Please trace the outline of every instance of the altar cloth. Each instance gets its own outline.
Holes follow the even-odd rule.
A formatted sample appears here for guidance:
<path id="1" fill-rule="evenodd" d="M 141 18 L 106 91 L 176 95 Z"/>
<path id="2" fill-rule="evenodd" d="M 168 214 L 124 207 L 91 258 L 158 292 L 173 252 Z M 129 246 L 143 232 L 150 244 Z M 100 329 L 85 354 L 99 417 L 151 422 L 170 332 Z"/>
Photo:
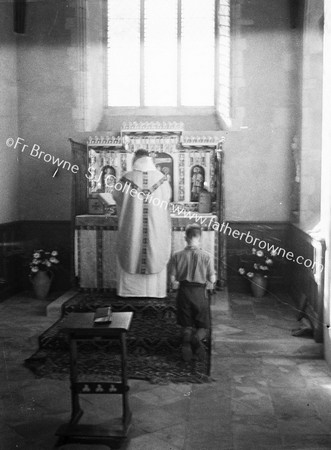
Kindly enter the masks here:
<path id="1" fill-rule="evenodd" d="M 117 294 L 122 297 L 144 297 L 163 298 L 167 296 L 167 267 L 158 273 L 145 275 L 137 274 L 131 274 L 124 271 L 118 262 L 117 269 Z"/>
<path id="2" fill-rule="evenodd" d="M 108 217 L 103 215 L 82 215 L 76 217 L 75 236 L 75 274 L 78 279 L 79 287 L 83 289 L 91 289 L 100 290 L 109 289 L 114 290 L 117 286 L 117 277 L 118 265 L 116 257 L 117 229 L 117 216 Z M 171 216 L 171 223 L 172 230 L 171 235 L 171 253 L 181 250 L 185 247 L 185 226 L 194 220 L 183 217 Z M 218 274 L 219 262 L 218 255 L 219 233 L 208 227 L 202 227 L 201 247 L 214 256 L 214 262 L 216 275 Z M 208 214 L 208 216 L 217 220 L 217 216 Z M 134 286 L 133 278 L 130 282 L 130 286 Z M 157 280 L 151 280 L 151 287 L 155 282 Z M 164 297 L 163 293 L 160 292 L 160 298 Z M 136 292 L 135 296 L 140 296 Z M 206 224 L 210 223 L 209 219 Z M 160 276 L 164 276 L 163 272 Z"/>

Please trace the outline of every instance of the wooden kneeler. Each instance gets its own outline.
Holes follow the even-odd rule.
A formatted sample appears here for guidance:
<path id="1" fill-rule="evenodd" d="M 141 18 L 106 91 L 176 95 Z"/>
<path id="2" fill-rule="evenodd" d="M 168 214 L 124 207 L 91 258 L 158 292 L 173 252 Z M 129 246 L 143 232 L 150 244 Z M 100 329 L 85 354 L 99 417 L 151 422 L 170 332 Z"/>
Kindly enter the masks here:
<path id="1" fill-rule="evenodd" d="M 112 313 L 112 322 L 98 324 L 94 323 L 94 313 L 70 313 L 62 324 L 63 330 L 68 333 L 70 346 L 70 365 L 71 411 L 71 418 L 69 424 L 60 426 L 56 433 L 59 438 L 55 447 L 69 443 L 102 444 L 113 448 L 120 444 L 127 436 L 131 422 L 132 414 L 129 405 L 128 394 L 129 388 L 127 380 L 126 363 L 127 365 L 126 336 L 131 324 L 133 313 L 129 312 Z M 121 348 L 121 382 L 78 381 L 78 373 L 77 364 L 78 360 L 77 341 L 82 340 L 90 340 L 95 338 L 119 340 Z M 78 423 L 83 414 L 79 400 L 79 396 L 90 394 L 118 394 L 122 396 L 122 417 L 110 420 L 108 426 L 82 424 Z"/>

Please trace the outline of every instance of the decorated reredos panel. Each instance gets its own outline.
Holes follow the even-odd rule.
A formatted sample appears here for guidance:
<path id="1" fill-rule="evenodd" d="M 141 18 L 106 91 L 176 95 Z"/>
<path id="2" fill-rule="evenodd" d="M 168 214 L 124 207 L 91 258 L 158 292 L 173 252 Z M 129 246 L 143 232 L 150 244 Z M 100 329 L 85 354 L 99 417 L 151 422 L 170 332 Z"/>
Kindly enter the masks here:
<path id="1" fill-rule="evenodd" d="M 90 136 L 87 143 L 88 151 L 88 171 L 87 180 L 88 214 L 99 214 L 116 215 L 116 207 L 112 195 L 115 185 L 127 171 L 132 169 L 134 152 L 139 149 L 147 149 L 157 168 L 167 177 L 172 189 L 171 207 L 178 205 L 187 210 L 198 211 L 200 192 L 211 192 L 211 213 L 217 213 L 217 192 L 219 180 L 217 180 L 217 154 L 222 151 L 222 138 L 215 133 L 215 135 L 199 135 L 185 134 L 183 122 L 127 122 L 122 124 L 121 133 L 117 136 Z"/>

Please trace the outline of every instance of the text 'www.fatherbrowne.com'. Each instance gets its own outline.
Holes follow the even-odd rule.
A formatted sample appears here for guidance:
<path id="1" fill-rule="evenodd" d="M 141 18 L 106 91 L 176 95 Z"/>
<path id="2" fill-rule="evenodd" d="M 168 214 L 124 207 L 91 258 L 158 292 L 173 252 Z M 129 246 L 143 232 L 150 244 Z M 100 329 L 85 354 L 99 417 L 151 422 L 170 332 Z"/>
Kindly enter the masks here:
<path id="1" fill-rule="evenodd" d="M 180 215 L 186 218 L 193 219 L 202 226 L 219 232 L 237 239 L 242 240 L 246 243 L 263 250 L 267 250 L 272 256 L 279 256 L 289 261 L 291 261 L 310 269 L 318 271 L 322 273 L 324 266 L 310 259 L 306 259 L 302 256 L 295 256 L 293 252 L 287 251 L 283 248 L 270 243 L 253 236 L 249 231 L 245 232 L 240 232 L 239 230 L 231 228 L 228 222 L 224 222 L 221 224 L 216 221 L 214 217 L 207 216 L 203 216 L 195 212 L 188 211 L 178 205 L 174 205 L 172 209 L 173 213 Z"/>

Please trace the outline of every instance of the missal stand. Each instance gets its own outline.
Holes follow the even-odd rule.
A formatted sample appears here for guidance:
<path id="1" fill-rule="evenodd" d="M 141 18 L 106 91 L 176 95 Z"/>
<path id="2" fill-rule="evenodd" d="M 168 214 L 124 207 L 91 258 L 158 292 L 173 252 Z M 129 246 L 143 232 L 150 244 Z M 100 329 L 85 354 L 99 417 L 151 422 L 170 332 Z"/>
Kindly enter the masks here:
<path id="1" fill-rule="evenodd" d="M 120 312 L 118 313 L 112 313 L 112 322 L 94 323 L 94 313 L 72 313 L 67 316 L 62 325 L 63 331 L 67 332 L 69 336 L 70 350 L 70 367 L 71 401 L 72 407 L 70 424 L 62 425 L 55 434 L 59 437 L 56 447 L 69 443 L 102 444 L 110 446 L 126 437 L 130 426 L 132 414 L 129 407 L 128 398 L 129 387 L 127 383 L 126 362 L 126 335 L 130 327 L 133 314 L 132 312 Z M 78 375 L 77 362 L 78 358 L 77 345 L 77 341 L 82 340 L 91 340 L 95 338 L 114 340 L 119 340 L 121 347 L 121 382 L 90 382 L 78 381 Z M 122 415 L 121 419 L 114 422 L 109 428 L 97 425 L 92 425 L 78 424 L 83 412 L 80 406 L 79 399 L 79 394 L 118 394 L 122 395 Z"/>

